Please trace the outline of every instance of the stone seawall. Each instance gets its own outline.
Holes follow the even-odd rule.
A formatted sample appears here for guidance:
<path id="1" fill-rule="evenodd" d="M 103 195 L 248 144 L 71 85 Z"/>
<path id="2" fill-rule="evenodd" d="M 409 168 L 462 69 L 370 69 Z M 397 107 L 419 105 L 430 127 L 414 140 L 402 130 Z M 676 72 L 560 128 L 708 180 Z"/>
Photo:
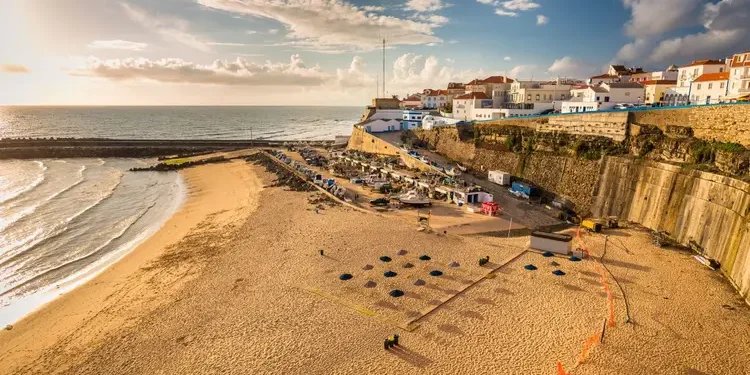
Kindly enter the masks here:
<path id="1" fill-rule="evenodd" d="M 750 304 L 750 194 L 750 184 L 735 179 L 701 171 L 686 170 L 678 166 L 650 161 L 636 161 L 626 158 L 609 157 L 605 160 L 595 195 L 592 210 L 594 216 L 614 215 L 630 221 L 639 223 L 651 229 L 668 231 L 674 239 L 686 246 L 691 240 L 698 243 L 708 256 L 719 261 L 723 272 L 735 285 Z"/>

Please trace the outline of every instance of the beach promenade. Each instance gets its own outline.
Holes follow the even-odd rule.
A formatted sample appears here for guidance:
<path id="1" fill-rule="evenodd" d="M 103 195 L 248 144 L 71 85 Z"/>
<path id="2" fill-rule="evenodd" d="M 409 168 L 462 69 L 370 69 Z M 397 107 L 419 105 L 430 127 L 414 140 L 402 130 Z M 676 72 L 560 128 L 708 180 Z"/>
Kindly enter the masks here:
<path id="1" fill-rule="evenodd" d="M 190 189 L 187 204 L 156 235 L 103 274 L 0 333 L 0 374 L 340 374 L 363 373 L 394 374 L 556 374 L 558 360 L 573 374 L 734 374 L 750 372 L 750 358 L 726 353 L 750 353 L 750 311 L 725 281 L 686 253 L 652 247 L 648 233 L 634 228 L 611 231 L 605 255 L 603 235 L 582 236 L 593 257 L 607 265 L 614 298 L 614 326 L 606 330 L 604 342 L 594 347 L 582 364 L 577 366 L 584 340 L 600 330 L 607 315 L 607 299 L 593 261 L 572 262 L 565 258 L 548 258 L 527 250 L 528 237 L 503 238 L 418 232 L 416 223 L 336 205 L 310 205 L 320 193 L 296 192 L 275 184 L 275 177 L 259 166 L 236 159 L 230 163 L 210 164 L 181 171 Z M 383 338 L 399 333 L 401 348 L 385 352 Z M 400 299 L 387 295 L 394 288 L 406 292 Z M 490 255 L 490 265 L 478 266 L 477 259 Z M 626 324 L 625 297 L 633 320 Z M 344 272 L 354 277 L 346 282 L 338 278 Z M 551 274 L 556 268 L 565 272 L 564 277 Z M 436 269 L 444 274 L 438 277 L 428 275 Z M 537 271 L 523 269 L 533 263 Z M 613 285 L 616 277 L 623 290 Z M 397 276 L 383 277 L 390 270 Z"/>

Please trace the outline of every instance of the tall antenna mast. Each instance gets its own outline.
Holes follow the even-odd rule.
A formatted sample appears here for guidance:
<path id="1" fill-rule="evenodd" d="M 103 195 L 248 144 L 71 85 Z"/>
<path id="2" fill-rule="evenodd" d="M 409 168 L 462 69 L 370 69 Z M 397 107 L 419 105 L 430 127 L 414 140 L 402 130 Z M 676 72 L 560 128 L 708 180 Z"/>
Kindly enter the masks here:
<path id="1" fill-rule="evenodd" d="M 380 93 L 379 91 L 380 87 L 379 76 L 376 76 L 376 98 L 378 98 L 380 97 Z"/>
<path id="2" fill-rule="evenodd" d="M 383 45 L 383 64 L 382 68 L 383 72 L 383 83 L 382 81 L 383 88 L 382 92 L 385 98 L 386 88 L 386 76 L 385 69 L 386 71 L 385 65 L 385 61 L 386 57 L 385 53 L 386 45 L 386 41 L 385 37 L 382 41 Z"/>

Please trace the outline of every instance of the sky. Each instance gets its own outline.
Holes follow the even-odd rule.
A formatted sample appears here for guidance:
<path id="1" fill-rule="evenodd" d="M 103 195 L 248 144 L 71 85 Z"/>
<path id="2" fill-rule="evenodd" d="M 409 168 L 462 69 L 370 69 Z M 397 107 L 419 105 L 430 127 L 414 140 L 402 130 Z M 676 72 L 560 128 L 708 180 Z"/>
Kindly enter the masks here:
<path id="1" fill-rule="evenodd" d="M 403 96 L 430 88 L 445 88 L 448 82 L 464 82 L 493 75 L 503 75 L 524 80 L 563 77 L 583 78 L 602 73 L 611 62 L 658 70 L 704 58 L 724 58 L 750 49 L 750 0 L 157 0 L 0 0 L 0 105 L 301 105 L 362 106 L 378 94 L 377 83 L 383 80 L 382 39 L 386 39 L 385 62 L 385 94 Z"/>

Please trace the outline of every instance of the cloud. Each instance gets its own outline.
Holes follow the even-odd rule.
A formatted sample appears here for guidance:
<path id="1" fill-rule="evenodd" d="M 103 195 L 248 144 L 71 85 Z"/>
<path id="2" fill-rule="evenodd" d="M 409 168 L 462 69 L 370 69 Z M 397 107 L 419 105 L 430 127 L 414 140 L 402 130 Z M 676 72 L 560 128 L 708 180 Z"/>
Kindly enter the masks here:
<path id="1" fill-rule="evenodd" d="M 537 15 L 537 25 L 544 25 L 548 23 L 549 22 L 549 18 L 547 16 L 541 15 Z"/>
<path id="2" fill-rule="evenodd" d="M 139 8 L 130 4 L 123 3 L 122 6 L 129 18 L 138 23 L 147 29 L 153 30 L 163 37 L 164 39 L 186 45 L 193 48 L 203 51 L 211 51 L 206 41 L 202 40 L 188 32 L 189 27 L 189 23 L 182 19 L 171 17 L 159 17 L 151 15 Z"/>
<path id="3" fill-rule="evenodd" d="M 547 70 L 548 73 L 552 75 L 561 77 L 580 78 L 588 77 L 592 75 L 592 73 L 596 72 L 596 67 L 577 60 L 569 56 L 566 56 L 562 58 L 555 60 L 551 66 Z"/>
<path id="4" fill-rule="evenodd" d="M 636 38 L 643 38 L 653 36 L 660 36 L 667 32 L 678 28 L 697 25 L 699 20 L 700 13 L 698 6 L 705 0 L 622 0 L 625 7 L 630 9 L 631 13 L 631 19 L 625 24 L 627 34 Z"/>
<path id="5" fill-rule="evenodd" d="M 434 56 L 425 56 L 412 53 L 407 53 L 396 59 L 393 65 L 393 73 L 390 80 L 391 92 L 417 92 L 429 87 L 441 87 L 445 86 L 450 82 L 467 82 L 473 79 L 484 75 L 484 71 L 476 71 L 466 70 L 460 71 L 441 63 L 441 60 Z M 445 64 L 452 63 L 446 59 Z"/>
<path id="6" fill-rule="evenodd" d="M 215 46 L 229 46 L 244 47 L 249 45 L 244 43 L 224 42 L 210 42 L 205 44 Z"/>
<path id="7" fill-rule="evenodd" d="M 527 78 L 530 77 L 537 68 L 537 65 L 518 65 L 520 66 L 515 66 L 508 74 L 508 76 L 512 78 L 517 79 L 521 78 L 522 73 L 527 73 L 526 76 Z"/>
<path id="8" fill-rule="evenodd" d="M 538 3 L 536 3 L 531 0 L 511 0 L 509 1 L 504 1 L 501 3 L 503 7 L 509 10 L 516 10 L 525 11 L 541 7 Z"/>
<path id="9" fill-rule="evenodd" d="M 406 9 L 418 12 L 432 12 L 440 10 L 445 8 L 447 6 L 440 0 L 408 0 L 406 4 Z"/>
<path id="10" fill-rule="evenodd" d="M 363 6 L 362 9 L 363 10 L 367 12 L 381 12 L 385 10 L 385 8 L 381 6 Z"/>
<path id="11" fill-rule="evenodd" d="M 734 47 L 747 40 L 749 31 L 740 29 L 735 29 L 731 30 L 710 30 L 704 33 L 691 34 L 683 37 L 665 40 L 658 44 L 648 59 L 653 62 L 663 62 L 679 60 L 684 61 L 692 60 L 699 57 L 708 58 L 723 58 L 733 52 L 737 52 Z"/>
<path id="12" fill-rule="evenodd" d="M 30 70 L 26 67 L 22 65 L 12 64 L 0 64 L 0 72 L 4 73 L 15 74 L 21 74 L 30 73 Z"/>
<path id="13" fill-rule="evenodd" d="M 518 14 L 515 12 L 508 11 L 500 8 L 498 8 L 495 10 L 495 14 L 501 16 L 505 16 L 516 17 Z"/>
<path id="14" fill-rule="evenodd" d="M 250 35 L 257 34 L 258 32 L 254 30 L 249 30 L 245 32 L 247 33 L 246 34 Z"/>
<path id="15" fill-rule="evenodd" d="M 336 83 L 339 87 L 354 88 L 368 88 L 373 86 L 377 81 L 374 79 L 365 72 L 366 64 L 365 60 L 359 56 L 355 56 L 352 61 L 348 69 L 336 69 Z"/>
<path id="16" fill-rule="evenodd" d="M 651 63 L 662 63 L 685 62 L 705 58 L 722 58 L 747 48 L 750 35 L 750 29 L 747 25 L 750 18 L 750 0 L 721 0 L 708 3 L 702 7 L 693 0 L 666 0 L 657 4 L 651 4 L 641 0 L 623 0 L 627 6 L 632 7 L 633 16 L 627 25 L 629 33 L 637 37 L 634 41 L 623 46 L 617 54 L 617 60 L 630 62 L 644 59 Z M 702 25 L 704 30 L 691 34 L 661 40 L 662 34 L 680 27 Z M 684 19 L 674 20 L 675 13 L 684 15 Z M 669 8 L 663 8 L 665 3 L 677 8 L 674 12 Z"/>
<path id="17" fill-rule="evenodd" d="M 421 13 L 414 16 L 413 18 L 430 24 L 436 26 L 434 27 L 439 27 L 449 22 L 449 18 L 439 15 L 431 14 L 427 15 Z"/>
<path id="18" fill-rule="evenodd" d="M 511 0 L 507 1 L 493 0 L 475 0 L 480 3 L 490 5 L 495 7 L 495 14 L 501 16 L 517 17 L 519 12 L 527 11 L 541 7 L 541 5 L 531 0 Z M 537 19 L 539 23 L 539 15 Z M 541 15 L 546 20 L 547 18 Z"/>
<path id="19" fill-rule="evenodd" d="M 140 43 L 121 40 L 96 40 L 87 45 L 89 48 L 100 49 L 116 49 L 136 51 L 142 51 L 149 45 L 145 43 Z"/>
<path id="20" fill-rule="evenodd" d="M 276 20 L 284 25 L 288 31 L 287 38 L 293 41 L 301 41 L 310 47 L 326 48 L 364 50 L 377 48 L 378 40 L 384 35 L 388 36 L 389 45 L 417 45 L 443 41 L 434 35 L 434 30 L 438 25 L 434 23 L 418 21 L 370 13 L 343 0 L 273 0 L 196 0 L 204 6 L 233 13 Z"/>
<path id="21" fill-rule="evenodd" d="M 278 29 L 270 29 L 266 32 L 271 35 L 276 35 L 278 34 L 280 30 Z"/>
<path id="22" fill-rule="evenodd" d="M 93 57 L 87 59 L 82 67 L 72 70 L 68 73 L 73 76 L 97 77 L 115 81 L 124 81 L 145 80 L 166 83 L 175 83 L 246 86 L 319 86 L 330 78 L 317 67 L 308 68 L 298 55 L 292 55 L 288 63 L 275 63 L 268 61 L 263 64 L 257 64 L 238 57 L 235 61 L 217 60 L 208 66 L 173 58 L 157 60 L 150 60 L 142 58 L 103 60 Z"/>
<path id="23" fill-rule="evenodd" d="M 511 57 L 509 56 L 505 56 L 504 59 L 504 61 L 511 61 Z"/>

